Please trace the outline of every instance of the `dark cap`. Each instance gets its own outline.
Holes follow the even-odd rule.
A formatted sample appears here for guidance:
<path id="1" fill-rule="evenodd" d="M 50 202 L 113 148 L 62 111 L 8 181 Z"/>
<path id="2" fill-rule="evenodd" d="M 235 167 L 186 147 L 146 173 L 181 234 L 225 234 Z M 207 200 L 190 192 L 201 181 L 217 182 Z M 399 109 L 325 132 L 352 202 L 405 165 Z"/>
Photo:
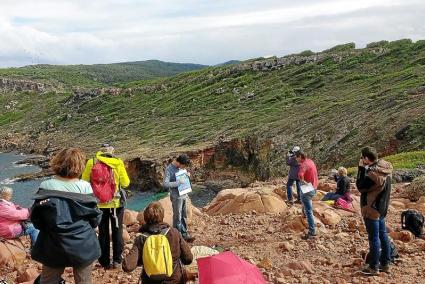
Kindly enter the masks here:
<path id="1" fill-rule="evenodd" d="M 188 156 L 185 154 L 181 154 L 183 155 L 179 155 L 176 160 L 178 162 L 183 165 L 188 166 L 190 164 L 190 160 Z"/>

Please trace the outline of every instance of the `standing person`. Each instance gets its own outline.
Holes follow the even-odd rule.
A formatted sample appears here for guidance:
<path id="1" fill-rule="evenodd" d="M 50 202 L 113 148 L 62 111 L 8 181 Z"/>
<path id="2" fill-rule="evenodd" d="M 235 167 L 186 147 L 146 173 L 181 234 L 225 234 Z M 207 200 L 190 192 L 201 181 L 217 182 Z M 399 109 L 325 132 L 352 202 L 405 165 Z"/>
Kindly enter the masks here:
<path id="1" fill-rule="evenodd" d="M 92 194 L 92 189 L 89 183 L 79 179 L 85 165 L 85 156 L 79 149 L 73 148 L 60 150 L 52 159 L 50 165 L 56 176 L 51 179 L 41 183 L 40 188 L 34 197 L 35 201 L 32 208 L 31 219 L 34 225 L 40 232 L 31 253 L 33 259 L 43 264 L 40 280 L 42 284 L 56 284 L 60 282 L 65 267 L 73 267 L 74 279 L 76 284 L 92 284 L 92 264 L 100 255 L 100 249 L 95 230 L 101 219 L 101 212 L 97 207 L 97 200 Z"/>
<path id="2" fill-rule="evenodd" d="M 178 230 L 174 228 L 170 228 L 169 224 L 163 222 L 164 214 L 164 209 L 159 202 L 152 202 L 144 211 L 144 219 L 146 224 L 141 227 L 139 231 L 140 233 L 135 240 L 132 248 L 126 256 L 124 257 L 123 266 L 124 271 L 129 272 L 133 271 L 138 266 L 143 266 L 141 278 L 143 283 L 158 284 L 181 284 L 186 283 L 185 278 L 185 269 L 183 265 L 188 265 L 194 260 L 189 246 L 183 238 Z M 148 257 L 143 257 L 147 250 L 144 250 L 145 242 L 149 243 L 148 238 L 156 235 L 162 235 L 166 237 L 170 248 L 171 256 L 169 259 L 163 259 L 171 262 L 172 272 L 170 276 L 165 275 L 159 279 L 151 278 L 148 276 L 149 270 L 152 266 L 152 260 Z M 151 263 L 144 263 L 144 261 L 148 261 Z"/>
<path id="3" fill-rule="evenodd" d="M 101 150 L 97 152 L 95 158 L 89 159 L 83 172 L 82 179 L 90 182 L 94 190 L 95 195 L 99 198 L 99 196 L 112 188 L 112 193 L 109 200 L 98 204 L 102 212 L 102 218 L 99 227 L 99 232 L 98 236 L 101 249 L 101 255 L 99 259 L 100 265 L 106 269 L 121 269 L 122 255 L 124 246 L 123 235 L 123 222 L 124 208 L 126 200 L 124 188 L 128 188 L 130 181 L 124 163 L 122 160 L 114 156 L 115 148 L 108 144 L 103 144 Z M 110 252 L 110 223 L 111 221 L 112 241 L 112 248 L 113 253 L 111 265 Z M 109 181 L 105 184 L 101 184 L 102 177 Z"/>
<path id="4" fill-rule="evenodd" d="M 356 185 L 361 194 L 361 198 L 360 202 L 362 215 L 368 235 L 369 245 L 369 261 L 361 271 L 364 275 L 377 275 L 380 270 L 386 273 L 390 273 L 390 258 L 391 250 L 390 243 L 386 229 L 385 220 L 390 200 L 391 186 L 391 177 L 393 168 L 390 163 L 382 159 L 378 159 L 378 155 L 376 149 L 371 147 L 364 147 L 361 152 L 361 158 L 359 164 Z"/>
<path id="5" fill-rule="evenodd" d="M 316 236 L 315 224 L 313 212 L 313 205 L 312 200 L 316 193 L 317 188 L 318 184 L 318 176 L 317 169 L 315 164 L 312 160 L 307 158 L 307 156 L 304 152 L 300 150 L 295 154 L 297 162 L 300 166 L 298 177 L 303 185 L 310 183 L 314 189 L 314 190 L 304 193 L 302 191 L 301 199 L 303 206 L 304 212 L 306 216 L 308 223 L 308 233 L 301 238 L 305 240 L 312 239 Z"/>
<path id="6" fill-rule="evenodd" d="M 348 202 L 352 202 L 351 193 L 350 195 L 351 182 L 347 175 L 347 169 L 344 167 L 339 167 L 336 174 L 335 173 L 334 178 L 337 183 L 336 191 L 327 193 L 322 199 L 323 201 L 330 200 L 335 200 L 335 201 L 340 198 L 342 198 L 346 201 Z"/>
<path id="7" fill-rule="evenodd" d="M 172 161 L 167 167 L 165 171 L 165 175 L 163 184 L 164 188 L 169 189 L 170 191 L 170 198 L 172 203 L 173 211 L 173 227 L 177 229 L 182 235 L 184 239 L 188 242 L 192 242 L 196 239 L 190 236 L 188 232 L 187 225 L 187 202 L 188 194 L 179 195 L 178 187 L 181 183 L 181 181 L 176 179 L 176 174 L 180 169 L 184 169 L 190 164 L 190 160 L 188 156 L 183 154 L 172 160 Z"/>
<path id="8" fill-rule="evenodd" d="M 298 179 L 299 166 L 298 162 L 297 162 L 295 154 L 299 151 L 300 151 L 300 147 L 299 146 L 295 146 L 292 150 L 288 152 L 286 159 L 286 164 L 291 167 L 290 168 L 288 175 L 287 188 L 287 200 L 289 204 L 293 204 L 292 185 L 293 187 L 294 182 L 296 183 L 297 193 L 297 199 L 298 203 L 301 203 L 301 184 L 299 178 Z"/>
<path id="9" fill-rule="evenodd" d="M 8 187 L 2 187 L 0 190 L 0 237 L 7 239 L 17 238 L 23 235 L 29 235 L 31 240 L 31 247 L 35 244 L 39 231 L 34 227 L 32 223 L 27 221 L 29 218 L 29 210 L 16 205 L 11 201 L 13 196 L 13 189 Z"/>

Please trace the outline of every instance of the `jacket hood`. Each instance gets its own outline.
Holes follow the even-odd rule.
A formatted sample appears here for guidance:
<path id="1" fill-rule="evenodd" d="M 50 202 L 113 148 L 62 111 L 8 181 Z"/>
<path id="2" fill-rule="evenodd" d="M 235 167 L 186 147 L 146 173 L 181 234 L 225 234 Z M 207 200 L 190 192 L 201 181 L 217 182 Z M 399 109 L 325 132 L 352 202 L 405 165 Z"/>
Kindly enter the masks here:
<path id="1" fill-rule="evenodd" d="M 380 174 L 388 175 L 392 174 L 393 168 L 393 166 L 388 162 L 382 159 L 381 158 L 378 162 L 371 166 L 370 170 L 376 172 Z"/>
<path id="2" fill-rule="evenodd" d="M 146 224 L 141 227 L 139 231 L 139 232 L 144 233 L 154 234 L 158 234 L 163 232 L 169 228 L 171 227 L 166 223 L 159 223 L 157 224 Z"/>
<path id="3" fill-rule="evenodd" d="M 91 203 L 93 202 L 97 204 L 98 200 L 93 195 L 89 194 L 85 194 L 70 192 L 66 192 L 55 190 L 49 190 L 41 188 L 37 192 L 32 199 L 37 200 L 42 199 L 46 199 L 52 197 L 67 199 L 72 200 L 79 202 L 86 203 Z"/>
<path id="4" fill-rule="evenodd" d="M 110 167 L 110 168 L 117 169 L 118 167 L 122 162 L 121 160 L 109 154 L 104 153 L 101 151 L 100 151 L 96 153 L 96 159 L 104 163 Z"/>

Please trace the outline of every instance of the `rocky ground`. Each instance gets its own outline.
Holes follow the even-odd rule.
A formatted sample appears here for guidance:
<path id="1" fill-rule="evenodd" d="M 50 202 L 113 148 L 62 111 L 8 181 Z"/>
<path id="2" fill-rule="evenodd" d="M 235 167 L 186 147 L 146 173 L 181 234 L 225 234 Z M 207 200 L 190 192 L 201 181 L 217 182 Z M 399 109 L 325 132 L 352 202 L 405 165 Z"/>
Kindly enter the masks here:
<path id="1" fill-rule="evenodd" d="M 226 250 L 231 250 L 260 268 L 268 283 L 424 283 L 425 269 L 423 265 L 425 258 L 425 239 L 415 239 L 410 232 L 400 230 L 400 213 L 407 208 L 412 208 L 425 213 L 425 197 L 416 202 L 401 198 L 406 184 L 398 184 L 394 186 L 391 204 L 387 220 L 388 229 L 400 254 L 399 262 L 392 266 L 391 274 L 382 273 L 374 277 L 366 277 L 357 273 L 363 262 L 362 258 L 368 247 L 367 236 L 358 211 L 358 196 L 355 195 L 354 207 L 357 211 L 353 213 L 330 207 L 318 201 L 314 201 L 315 213 L 318 225 L 318 236 L 315 240 L 305 241 L 300 238 L 307 226 L 301 212 L 301 205 L 297 204 L 288 208 L 282 199 L 285 197 L 280 180 L 264 184 L 254 184 L 251 188 L 222 191 L 212 203 L 201 211 L 192 207 L 190 211 L 190 228 L 196 239 L 193 245 L 214 246 Z M 40 271 L 41 266 L 28 258 L 21 255 L 22 264 L 17 265 L 5 256 L 4 247 L 0 247 L 0 279 L 5 278 L 11 283 L 23 283 L 34 278 Z M 106 271 L 94 266 L 93 271 L 94 283 L 137 283 L 140 268 L 130 274 L 115 270 Z M 137 216 L 137 212 L 128 212 L 126 216 L 127 230 L 125 234 L 126 248 L 130 248 L 138 227 L 137 218 L 140 222 L 141 215 Z M 318 196 L 335 187 L 332 183 L 322 183 Z M 66 280 L 72 283 L 72 269 L 68 267 L 63 275 Z M 167 200 L 162 200 L 167 212 L 165 220 L 170 218 Z"/>

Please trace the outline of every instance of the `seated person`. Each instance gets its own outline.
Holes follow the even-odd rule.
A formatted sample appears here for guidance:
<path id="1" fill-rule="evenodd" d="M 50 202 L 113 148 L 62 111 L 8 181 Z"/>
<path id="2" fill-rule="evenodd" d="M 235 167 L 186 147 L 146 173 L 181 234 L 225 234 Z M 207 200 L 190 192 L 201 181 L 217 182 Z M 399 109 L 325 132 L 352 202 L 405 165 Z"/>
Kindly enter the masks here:
<path id="1" fill-rule="evenodd" d="M 12 239 L 17 238 L 23 235 L 29 235 L 31 239 L 31 245 L 34 245 L 38 235 L 39 231 L 34 227 L 32 223 L 27 221 L 29 218 L 29 210 L 26 208 L 22 208 L 11 201 L 13 194 L 13 189 L 8 187 L 2 187 L 0 190 L 0 237 L 7 239 Z"/>
<path id="2" fill-rule="evenodd" d="M 340 198 L 342 198 L 346 201 L 348 202 L 352 202 L 351 193 L 350 195 L 351 182 L 347 175 L 347 169 L 343 167 L 340 167 L 337 172 L 334 176 L 334 178 L 337 183 L 337 187 L 335 192 L 330 192 L 325 195 L 322 199 L 322 201 L 333 200 L 337 201 L 336 200 Z"/>
<path id="3" fill-rule="evenodd" d="M 143 247 L 147 236 L 162 234 L 165 235 L 168 240 L 170 247 L 173 265 L 173 272 L 171 276 L 162 281 L 149 278 L 144 269 L 142 271 L 142 283 L 157 284 L 155 283 L 172 284 L 181 284 L 185 283 L 184 275 L 186 274 L 182 265 L 188 265 L 194 260 L 189 246 L 178 230 L 169 226 L 169 224 L 163 222 L 164 214 L 164 209 L 159 202 L 152 202 L 144 211 L 144 219 L 146 224 L 141 227 L 139 231 L 141 234 L 138 235 L 135 240 L 132 248 L 124 258 L 123 265 L 123 270 L 127 272 L 131 272 L 138 266 L 143 266 Z"/>

